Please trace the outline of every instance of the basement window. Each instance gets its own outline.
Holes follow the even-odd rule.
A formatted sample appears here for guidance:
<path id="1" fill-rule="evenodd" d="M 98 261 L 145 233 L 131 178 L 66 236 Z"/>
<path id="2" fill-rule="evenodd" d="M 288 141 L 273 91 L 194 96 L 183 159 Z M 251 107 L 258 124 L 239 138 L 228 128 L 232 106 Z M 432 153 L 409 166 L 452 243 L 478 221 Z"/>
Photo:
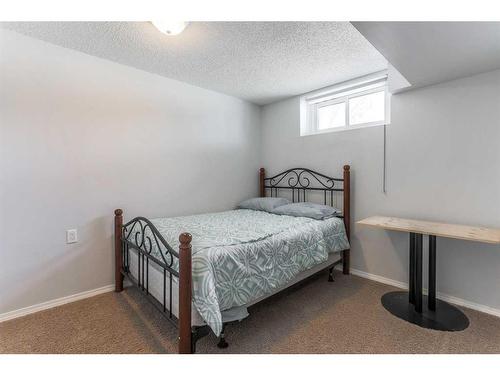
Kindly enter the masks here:
<path id="1" fill-rule="evenodd" d="M 379 73 L 374 75 L 366 76 L 308 94 L 301 97 L 301 123 L 300 132 L 301 136 L 336 131 L 340 131 L 389 124 L 390 102 L 390 96 L 387 86 L 387 73 Z"/>

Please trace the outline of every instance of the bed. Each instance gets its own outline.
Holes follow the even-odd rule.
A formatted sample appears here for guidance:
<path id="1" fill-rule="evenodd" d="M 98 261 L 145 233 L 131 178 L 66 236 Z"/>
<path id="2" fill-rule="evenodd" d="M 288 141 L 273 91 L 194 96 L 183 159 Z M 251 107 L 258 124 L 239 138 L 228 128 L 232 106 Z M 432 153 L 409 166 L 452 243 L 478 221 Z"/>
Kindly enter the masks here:
<path id="1" fill-rule="evenodd" d="M 194 353 L 198 339 L 212 332 L 220 338 L 218 346 L 222 348 L 227 346 L 224 337 L 224 329 L 227 323 L 243 320 L 248 314 L 247 308 L 319 272 L 329 269 L 329 281 L 333 281 L 333 268 L 341 263 L 344 275 L 349 273 L 349 259 L 350 167 L 345 165 L 342 178 L 333 178 L 305 168 L 290 169 L 267 179 L 263 167 L 259 172 L 259 191 L 261 197 L 276 197 L 287 192 L 293 202 L 304 202 L 310 197 L 322 199 L 322 203 L 340 207 L 337 195 L 341 194 L 342 214 L 325 220 L 318 220 L 245 209 L 179 217 L 150 219 L 137 217 L 124 224 L 122 209 L 115 210 L 115 290 L 120 293 L 123 289 L 124 276 L 143 293 L 164 315 L 168 320 L 179 328 L 179 353 Z"/>

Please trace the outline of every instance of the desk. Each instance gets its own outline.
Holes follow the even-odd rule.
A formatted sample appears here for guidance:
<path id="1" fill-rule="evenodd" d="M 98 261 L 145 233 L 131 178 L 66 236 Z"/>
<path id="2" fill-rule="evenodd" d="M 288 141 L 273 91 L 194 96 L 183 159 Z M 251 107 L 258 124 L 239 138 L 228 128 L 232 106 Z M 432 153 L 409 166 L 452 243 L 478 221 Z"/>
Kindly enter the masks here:
<path id="1" fill-rule="evenodd" d="M 384 295 L 381 300 L 384 307 L 395 316 L 422 327 L 444 331 L 461 331 L 468 327 L 469 322 L 464 313 L 457 308 L 436 298 L 436 236 L 496 244 L 500 244 L 500 230 L 496 229 L 458 225 L 380 216 L 373 216 L 357 222 L 357 224 L 390 230 L 400 231 L 409 233 L 409 292 L 391 292 Z M 422 292 L 422 278 L 423 258 L 422 253 L 423 235 L 429 235 L 429 266 L 428 295 L 424 296 Z"/>

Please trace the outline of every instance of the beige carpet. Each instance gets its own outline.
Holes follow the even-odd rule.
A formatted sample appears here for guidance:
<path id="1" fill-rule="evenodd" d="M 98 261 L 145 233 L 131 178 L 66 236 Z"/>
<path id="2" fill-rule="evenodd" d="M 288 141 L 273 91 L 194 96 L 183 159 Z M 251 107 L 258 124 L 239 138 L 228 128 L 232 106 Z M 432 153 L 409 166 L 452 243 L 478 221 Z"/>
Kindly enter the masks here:
<path id="1" fill-rule="evenodd" d="M 380 303 L 380 298 L 385 292 L 397 289 L 354 276 L 343 276 L 337 272 L 335 283 L 327 283 L 327 274 L 322 274 L 301 286 L 250 309 L 250 317 L 240 323 L 229 325 L 225 331 L 230 347 L 222 351 L 216 347 L 217 340 L 212 334 L 198 341 L 198 353 L 500 353 L 500 318 L 463 308 L 470 320 L 469 328 L 461 332 L 441 332 L 424 329 L 401 320 L 386 312 Z M 108 293 L 6 322 L 0 324 L 0 353 L 171 353 L 176 351 L 176 332 L 171 326 L 133 287 L 120 294 Z"/>

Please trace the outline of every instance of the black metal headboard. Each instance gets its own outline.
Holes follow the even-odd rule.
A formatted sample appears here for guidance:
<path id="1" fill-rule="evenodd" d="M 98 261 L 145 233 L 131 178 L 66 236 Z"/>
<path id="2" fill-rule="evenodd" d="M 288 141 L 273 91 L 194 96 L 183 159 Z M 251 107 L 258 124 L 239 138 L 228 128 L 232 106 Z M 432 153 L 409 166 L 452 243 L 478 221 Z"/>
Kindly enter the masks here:
<path id="1" fill-rule="evenodd" d="M 265 178 L 265 168 L 260 168 L 259 177 L 260 197 L 266 197 L 266 191 L 270 191 L 270 196 L 278 196 L 279 189 L 292 190 L 292 202 L 306 201 L 306 191 L 312 191 L 323 192 L 323 198 L 325 206 L 329 198 L 329 204 L 334 207 L 334 192 L 341 192 L 343 204 L 342 211 L 342 215 L 348 239 L 350 240 L 350 165 L 343 165 L 343 178 L 338 178 L 330 177 L 312 170 L 305 168 L 295 168 L 289 169 L 274 176 Z M 342 251 L 343 274 L 349 274 L 350 264 L 350 249 Z"/>
<path id="2" fill-rule="evenodd" d="M 323 192 L 323 198 L 324 204 L 334 205 L 334 192 L 344 192 L 344 178 L 334 178 L 306 168 L 292 168 L 271 177 L 262 176 L 266 172 L 261 169 L 261 180 L 263 185 L 261 188 L 261 195 L 265 197 L 267 191 L 271 197 L 278 196 L 279 190 L 291 190 L 293 202 L 306 202 L 306 191 L 312 191 Z"/>

